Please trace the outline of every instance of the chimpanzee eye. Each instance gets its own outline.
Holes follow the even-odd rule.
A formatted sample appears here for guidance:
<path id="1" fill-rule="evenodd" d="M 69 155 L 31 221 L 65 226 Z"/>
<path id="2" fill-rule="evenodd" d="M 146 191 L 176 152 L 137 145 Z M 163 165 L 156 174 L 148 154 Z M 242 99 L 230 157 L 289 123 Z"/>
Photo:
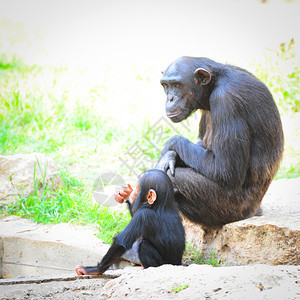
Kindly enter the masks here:
<path id="1" fill-rule="evenodd" d="M 178 84 L 177 82 L 175 85 L 176 88 L 179 88 L 180 86 L 179 82 Z"/>
<path id="2" fill-rule="evenodd" d="M 166 85 L 168 84 L 163 83 L 162 85 L 165 90 L 168 86 Z"/>

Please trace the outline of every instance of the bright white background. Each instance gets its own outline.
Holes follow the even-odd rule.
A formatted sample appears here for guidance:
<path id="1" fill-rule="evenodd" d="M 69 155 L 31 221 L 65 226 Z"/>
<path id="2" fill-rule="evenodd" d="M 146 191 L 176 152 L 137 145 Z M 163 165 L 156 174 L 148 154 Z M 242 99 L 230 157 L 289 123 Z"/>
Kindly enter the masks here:
<path id="1" fill-rule="evenodd" d="M 257 0 L 219 0 L 172 0 L 153 0 L 149 1 L 135 0 L 126 1 L 122 0 L 45 0 L 0 0 L 0 51 L 7 54 L 16 53 L 28 62 L 57 64 L 64 63 L 92 68 L 109 64 L 114 68 L 123 68 L 129 63 L 147 64 L 162 68 L 181 55 L 204 56 L 223 62 L 229 62 L 245 67 L 255 59 L 260 57 L 265 47 L 275 48 L 294 37 L 299 50 L 300 20 L 300 1 L 289 2 L 277 0 L 271 0 L 264 4 Z"/>

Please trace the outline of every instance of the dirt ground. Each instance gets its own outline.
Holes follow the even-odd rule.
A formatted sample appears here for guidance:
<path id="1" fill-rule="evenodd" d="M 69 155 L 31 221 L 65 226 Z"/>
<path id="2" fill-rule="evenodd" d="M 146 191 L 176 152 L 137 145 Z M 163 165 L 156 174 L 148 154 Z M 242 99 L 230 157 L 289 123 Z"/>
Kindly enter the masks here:
<path id="1" fill-rule="evenodd" d="M 206 265 L 191 265 L 187 267 L 179 266 L 164 265 L 160 267 L 144 269 L 131 267 L 121 270 L 110 271 L 110 277 L 71 277 L 46 279 L 40 280 L 36 279 L 31 281 L 27 277 L 27 283 L 19 283 L 15 280 L 7 281 L 0 280 L 0 299 L 111 299 L 133 299 L 137 300 L 152 299 L 185 299 L 189 300 L 198 299 L 249 299 L 295 300 L 300 299 L 300 266 L 281 266 L 257 265 L 222 267 L 214 267 Z"/>
<path id="2" fill-rule="evenodd" d="M 8 280 L 6 284 L 0 284 L 0 300 L 13 299 L 62 299 L 66 300 L 77 299 L 106 299 L 106 297 L 101 297 L 102 290 L 105 285 L 110 279 L 108 278 L 89 278 L 81 279 L 78 277 L 71 278 L 67 277 L 66 278 L 50 279 L 44 279 L 46 282 L 40 282 L 37 279 L 35 283 L 29 283 L 30 280 L 25 283 L 19 283 L 11 281 L 11 285 Z"/>

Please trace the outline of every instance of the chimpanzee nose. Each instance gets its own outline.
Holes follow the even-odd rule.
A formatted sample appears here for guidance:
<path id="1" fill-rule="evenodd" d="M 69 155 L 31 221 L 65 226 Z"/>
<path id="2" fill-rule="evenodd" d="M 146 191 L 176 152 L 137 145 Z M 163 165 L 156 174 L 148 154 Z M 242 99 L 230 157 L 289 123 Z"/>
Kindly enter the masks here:
<path id="1" fill-rule="evenodd" d="M 170 96 L 169 95 L 167 100 L 169 101 L 167 102 L 172 102 L 174 99 L 173 95 Z"/>

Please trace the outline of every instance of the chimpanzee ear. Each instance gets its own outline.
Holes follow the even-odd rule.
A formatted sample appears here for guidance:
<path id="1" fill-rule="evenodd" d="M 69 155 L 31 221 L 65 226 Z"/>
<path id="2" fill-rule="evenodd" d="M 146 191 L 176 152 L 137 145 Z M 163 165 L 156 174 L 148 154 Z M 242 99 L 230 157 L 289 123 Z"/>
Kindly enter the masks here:
<path id="1" fill-rule="evenodd" d="M 147 200 L 150 205 L 152 205 L 155 201 L 157 197 L 155 190 L 151 189 L 148 191 L 147 198 Z"/>
<path id="2" fill-rule="evenodd" d="M 211 80 L 211 73 L 207 70 L 203 68 L 197 68 L 194 72 L 195 79 L 195 83 L 197 84 L 200 83 L 202 85 L 207 85 Z"/>

